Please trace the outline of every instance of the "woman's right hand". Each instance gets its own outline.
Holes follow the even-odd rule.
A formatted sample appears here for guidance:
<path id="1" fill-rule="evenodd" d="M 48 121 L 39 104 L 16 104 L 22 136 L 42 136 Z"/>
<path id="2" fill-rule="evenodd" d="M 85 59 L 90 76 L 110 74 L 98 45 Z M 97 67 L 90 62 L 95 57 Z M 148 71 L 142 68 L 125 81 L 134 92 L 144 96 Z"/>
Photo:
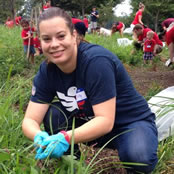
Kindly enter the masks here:
<path id="1" fill-rule="evenodd" d="M 36 148 L 36 152 L 38 153 L 42 153 L 44 148 L 41 146 L 41 145 L 45 138 L 49 137 L 48 133 L 44 131 L 41 131 L 37 133 L 34 138 L 34 145 Z"/>

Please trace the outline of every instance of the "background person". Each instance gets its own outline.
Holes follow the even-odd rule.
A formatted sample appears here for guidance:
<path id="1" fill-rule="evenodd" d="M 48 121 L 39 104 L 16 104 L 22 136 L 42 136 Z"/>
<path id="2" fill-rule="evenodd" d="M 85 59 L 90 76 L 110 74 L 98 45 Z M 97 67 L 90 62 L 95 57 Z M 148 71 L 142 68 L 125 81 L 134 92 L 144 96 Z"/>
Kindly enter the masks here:
<path id="1" fill-rule="evenodd" d="M 112 31 L 111 34 L 112 35 L 116 32 L 118 31 L 119 32 L 121 37 L 123 37 L 123 32 L 125 28 L 125 27 L 124 23 L 119 21 L 120 22 L 117 22 L 113 23 L 111 30 Z"/>
<path id="2" fill-rule="evenodd" d="M 89 26 L 88 21 L 88 17 L 87 19 L 86 14 L 83 19 L 83 21 L 87 29 L 88 32 L 88 24 Z"/>
<path id="3" fill-rule="evenodd" d="M 146 38 L 147 37 L 144 43 L 143 49 L 144 53 L 143 55 L 144 63 L 147 64 L 150 60 L 150 64 L 152 64 L 152 60 L 155 54 L 154 50 L 156 42 L 155 41 L 153 38 L 154 36 L 154 32 L 152 31 L 148 31 L 147 34 Z"/>
<path id="4" fill-rule="evenodd" d="M 14 21 L 9 17 L 11 16 L 8 16 L 6 22 L 5 21 L 5 26 L 7 26 L 9 28 L 13 28 L 14 26 Z"/>
<path id="5" fill-rule="evenodd" d="M 28 47 L 30 47 L 29 50 L 29 56 L 28 60 L 33 64 L 34 64 L 34 57 L 35 51 L 34 47 L 33 32 L 35 32 L 35 28 L 31 28 L 29 25 L 29 21 L 25 19 L 22 19 L 21 24 L 22 29 L 21 34 L 22 40 L 23 38 L 24 53 L 26 53 L 27 55 Z M 30 46 L 29 43 L 29 38 L 30 40 Z"/>
<path id="6" fill-rule="evenodd" d="M 51 7 L 51 2 L 52 1 L 48 0 L 44 6 L 43 4 L 43 10 L 46 10 Z"/>
<path id="7" fill-rule="evenodd" d="M 149 164 L 146 166 L 131 166 L 133 171 L 137 171 L 147 173 L 153 170 L 157 162 L 157 148 L 158 144 L 157 135 L 157 131 L 154 120 L 156 116 L 151 111 L 145 99 L 136 91 L 128 74 L 119 59 L 109 51 L 101 46 L 78 41 L 76 29 L 74 30 L 71 17 L 63 10 L 59 8 L 54 7 L 49 9 L 41 14 L 38 22 L 42 48 L 47 60 L 42 63 L 38 72 L 33 81 L 32 94 L 30 101 L 28 105 L 22 125 L 23 132 L 29 138 L 34 140 L 36 148 L 36 159 L 44 159 L 48 157 L 55 158 L 61 157 L 69 148 L 72 137 L 72 119 L 75 118 L 76 127 L 74 131 L 74 144 L 86 142 L 92 143 L 95 141 L 100 148 L 102 146 L 117 134 L 124 133 L 113 140 L 106 146 L 118 150 L 121 161 L 142 163 Z M 56 102 L 54 107 L 51 103 L 56 95 L 60 102 Z M 46 132 L 39 128 L 43 122 Z M 42 149 L 43 145 L 47 148 Z M 65 113 L 67 120 L 63 113 Z M 130 131 L 126 133 L 122 132 Z"/>
<path id="8" fill-rule="evenodd" d="M 167 30 L 168 28 L 172 28 L 174 25 L 174 18 L 169 18 L 165 20 L 161 23 L 163 30 Z"/>
<path id="9" fill-rule="evenodd" d="M 72 18 L 72 23 L 74 24 L 74 28 L 75 28 L 78 34 L 78 38 L 81 40 L 87 41 L 85 40 L 84 40 L 87 29 L 85 24 L 83 20 L 75 18 Z"/>
<path id="10" fill-rule="evenodd" d="M 152 31 L 150 28 L 145 28 L 141 25 L 140 24 L 136 24 L 134 27 L 133 31 L 136 38 L 137 38 L 138 44 L 139 42 L 142 46 L 144 42 L 147 37 L 147 33 L 148 31 Z M 159 38 L 157 34 L 153 31 L 154 32 L 153 40 L 154 39 L 156 43 L 154 50 L 154 53 L 157 54 L 158 54 L 162 51 L 163 47 L 163 43 L 162 42 Z"/>
<path id="11" fill-rule="evenodd" d="M 142 21 L 142 17 L 145 7 L 145 5 L 144 4 L 140 2 L 139 5 L 139 9 L 136 13 L 135 17 L 131 25 L 132 31 L 134 27 L 136 24 L 141 24 L 143 27 L 144 23 Z"/>
<path id="12" fill-rule="evenodd" d="M 98 10 L 97 12 L 96 7 L 93 7 L 92 10 L 91 15 L 90 13 L 91 19 L 90 25 L 91 23 L 90 27 L 91 25 L 91 33 L 95 33 L 96 31 L 97 25 L 97 21 L 99 17 Z"/>
<path id="13" fill-rule="evenodd" d="M 15 19 L 15 23 L 18 27 L 19 26 L 22 19 L 22 17 L 20 16 L 16 16 Z"/>
<path id="14" fill-rule="evenodd" d="M 174 27 L 172 27 L 169 31 L 165 31 L 159 35 L 159 37 L 162 41 L 166 42 L 166 45 L 167 43 L 170 59 L 170 61 L 165 65 L 169 66 L 174 63 Z"/>
<path id="15" fill-rule="evenodd" d="M 34 46 L 36 53 L 35 52 L 34 56 L 38 56 L 42 54 L 42 50 L 40 40 L 36 31 L 35 35 L 34 39 L 33 37 Z"/>

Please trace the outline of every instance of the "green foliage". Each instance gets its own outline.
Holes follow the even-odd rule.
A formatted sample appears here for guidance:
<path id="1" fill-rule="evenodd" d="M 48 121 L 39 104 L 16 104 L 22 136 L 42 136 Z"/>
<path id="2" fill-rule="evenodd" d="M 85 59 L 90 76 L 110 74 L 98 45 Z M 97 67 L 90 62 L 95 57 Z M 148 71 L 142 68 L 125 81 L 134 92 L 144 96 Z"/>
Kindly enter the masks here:
<path id="1" fill-rule="evenodd" d="M 94 6 L 98 8 L 96 9 L 99 10 L 99 7 L 102 5 L 106 6 L 107 3 L 108 5 L 108 1 L 106 0 L 94 0 L 96 1 L 90 0 L 70 0 L 72 1 L 64 0 L 52 0 L 52 4 L 55 6 L 61 7 L 62 8 L 66 10 L 71 12 L 73 16 L 78 16 L 83 15 L 87 13 L 90 14 L 92 10 L 93 5 Z M 113 6 L 114 8 L 114 6 L 124 0 L 112 0 L 113 4 L 112 8 Z"/>
<path id="2" fill-rule="evenodd" d="M 7 1 L 0 0 L 0 12 L 1 10 L 0 17 L 0 21 L 5 21 L 9 15 L 12 19 L 13 19 L 15 15 L 15 12 L 18 12 L 21 8 L 25 1 L 23 0 L 5 0 Z"/>
<path id="3" fill-rule="evenodd" d="M 109 22 L 114 21 L 114 17 L 113 10 L 112 11 L 114 4 L 115 3 L 111 0 L 109 1 L 105 4 L 101 4 L 99 10 L 99 23 L 103 26 L 105 26 L 109 21 L 111 21 Z"/>
<path id="4" fill-rule="evenodd" d="M 14 67 L 12 69 L 11 75 L 22 73 L 23 69 L 27 66 L 26 56 L 24 54 L 23 50 L 23 46 L 21 37 L 20 28 L 18 27 L 12 28 L 14 29 L 9 29 L 3 26 L 0 26 L 0 33 L 4 33 L 0 35 L 0 67 L 1 65 L 0 73 L 1 75 L 0 80 L 0 84 L 4 82 L 4 81 L 7 77 L 8 72 L 10 67 Z"/>

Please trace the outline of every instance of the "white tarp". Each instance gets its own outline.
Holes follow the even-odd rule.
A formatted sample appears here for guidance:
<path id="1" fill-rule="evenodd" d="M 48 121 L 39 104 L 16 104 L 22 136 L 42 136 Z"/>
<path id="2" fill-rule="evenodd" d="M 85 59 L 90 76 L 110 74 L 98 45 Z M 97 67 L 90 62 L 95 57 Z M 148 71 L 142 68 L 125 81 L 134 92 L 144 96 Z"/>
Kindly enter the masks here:
<path id="1" fill-rule="evenodd" d="M 100 30 L 100 34 L 106 36 L 111 36 L 111 30 L 101 27 Z"/>
<path id="2" fill-rule="evenodd" d="M 117 41 L 118 45 L 121 46 L 127 46 L 132 44 L 133 42 L 133 40 L 129 40 L 128 38 L 118 38 Z"/>
<path id="3" fill-rule="evenodd" d="M 174 86 L 170 87 L 169 87 L 163 90 L 151 98 L 148 102 L 149 105 L 153 113 L 154 112 L 156 115 L 156 123 L 158 131 L 158 140 L 161 141 L 172 135 L 174 135 Z"/>
<path id="4" fill-rule="evenodd" d="M 125 34 L 127 34 L 132 35 L 133 33 L 131 26 L 130 28 L 126 28 L 123 32 Z"/>

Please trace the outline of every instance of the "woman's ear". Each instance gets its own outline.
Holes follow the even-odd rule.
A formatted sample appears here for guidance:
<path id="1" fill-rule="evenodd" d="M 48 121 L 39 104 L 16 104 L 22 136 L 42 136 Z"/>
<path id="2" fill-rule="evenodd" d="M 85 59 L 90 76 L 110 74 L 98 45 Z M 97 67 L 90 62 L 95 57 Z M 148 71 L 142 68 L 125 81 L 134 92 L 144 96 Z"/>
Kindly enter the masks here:
<path id="1" fill-rule="evenodd" d="M 77 34 L 78 34 L 76 30 L 74 28 L 73 32 L 73 36 L 77 38 Z"/>
<path id="2" fill-rule="evenodd" d="M 77 37 L 78 39 L 78 34 L 76 30 L 74 28 L 72 35 L 73 39 L 75 44 L 77 44 L 77 39 L 78 41 Z"/>

